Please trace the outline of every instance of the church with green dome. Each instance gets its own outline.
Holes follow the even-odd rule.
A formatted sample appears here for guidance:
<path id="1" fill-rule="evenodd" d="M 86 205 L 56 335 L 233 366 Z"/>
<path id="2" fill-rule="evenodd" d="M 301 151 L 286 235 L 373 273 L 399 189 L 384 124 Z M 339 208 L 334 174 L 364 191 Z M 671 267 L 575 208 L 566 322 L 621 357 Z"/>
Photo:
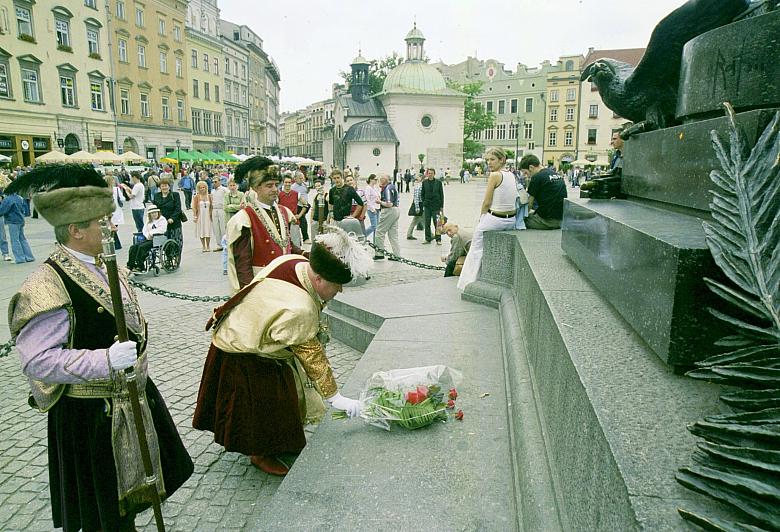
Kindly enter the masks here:
<path id="1" fill-rule="evenodd" d="M 351 63 L 352 78 L 349 91 L 334 95 L 334 125 L 330 138 L 323 141 L 323 154 L 326 162 L 341 167 L 359 167 L 361 176 L 366 176 L 371 173 L 392 175 L 394 170 L 416 169 L 420 167 L 419 154 L 424 154 L 423 166 L 457 172 L 462 161 L 465 94 L 447 87 L 443 75 L 426 60 L 424 50 L 425 37 L 415 24 L 406 36 L 406 60 L 389 73 L 380 92 L 369 94 L 369 61 L 360 54 Z"/>

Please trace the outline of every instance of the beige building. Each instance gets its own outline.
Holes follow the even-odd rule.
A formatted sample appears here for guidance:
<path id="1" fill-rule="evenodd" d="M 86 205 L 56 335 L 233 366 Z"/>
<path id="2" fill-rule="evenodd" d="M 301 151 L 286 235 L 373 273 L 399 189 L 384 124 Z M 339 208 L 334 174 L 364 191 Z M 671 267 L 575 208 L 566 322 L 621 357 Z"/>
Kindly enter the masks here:
<path id="1" fill-rule="evenodd" d="M 299 146 L 298 139 L 298 124 L 301 114 L 299 111 L 294 113 L 283 113 L 280 119 L 281 143 L 280 149 L 283 155 L 290 156 L 299 155 L 302 151 L 302 147 Z"/>
<path id="2" fill-rule="evenodd" d="M 87 150 L 114 149 L 115 127 L 110 100 L 110 35 L 102 2 L 91 0 L 59 3 L 28 0 L 0 0 L 0 154 L 12 157 L 13 165 L 30 165 L 39 156 L 53 149 L 59 149 L 71 153 L 82 149 Z"/>
<path id="3" fill-rule="evenodd" d="M 249 153 L 262 154 L 272 154 L 278 152 L 279 138 L 279 88 L 280 76 L 278 67 L 271 57 L 263 50 L 263 41 L 250 27 L 222 20 L 221 25 L 223 47 L 227 59 L 230 55 L 234 64 L 237 59 L 241 70 L 240 78 L 236 71 L 232 80 L 229 80 L 226 72 L 226 83 L 240 89 L 240 98 L 234 98 L 227 103 L 235 109 L 227 111 L 241 117 L 240 135 L 246 144 Z M 234 129 L 234 136 L 239 136 Z"/>
<path id="4" fill-rule="evenodd" d="M 547 73 L 545 134 L 542 163 L 559 167 L 563 163 L 570 163 L 577 159 L 577 143 L 580 94 L 580 76 L 584 58 L 581 54 L 580 55 L 562 56 L 557 63 L 556 68 Z"/>
<path id="5" fill-rule="evenodd" d="M 131 150 L 150 159 L 159 159 L 179 145 L 183 148 L 191 148 L 192 140 L 189 106 L 188 65 L 186 54 L 185 19 L 187 15 L 187 2 L 180 0 L 107 0 L 110 11 L 109 30 L 113 49 L 111 53 L 115 81 L 115 102 L 117 113 L 117 136 L 119 145 L 123 151 Z"/>
<path id="6" fill-rule="evenodd" d="M 578 154 L 577 159 L 591 161 L 597 165 L 606 166 L 610 165 L 611 139 L 613 132 L 618 131 L 627 120 L 619 116 L 606 107 L 595 85 L 588 81 L 582 82 L 578 130 Z M 596 50 L 590 48 L 583 63 L 583 69 L 599 59 L 610 58 L 636 66 L 644 54 L 645 48 L 602 50 Z"/>
<path id="7" fill-rule="evenodd" d="M 193 148 L 202 152 L 210 151 L 217 152 L 225 150 L 225 142 L 223 90 L 222 70 L 224 66 L 224 57 L 220 38 L 219 11 L 216 0 L 190 0 L 187 10 L 186 29 L 186 55 L 189 66 L 188 71 L 189 99 L 191 110 L 192 142 Z"/>

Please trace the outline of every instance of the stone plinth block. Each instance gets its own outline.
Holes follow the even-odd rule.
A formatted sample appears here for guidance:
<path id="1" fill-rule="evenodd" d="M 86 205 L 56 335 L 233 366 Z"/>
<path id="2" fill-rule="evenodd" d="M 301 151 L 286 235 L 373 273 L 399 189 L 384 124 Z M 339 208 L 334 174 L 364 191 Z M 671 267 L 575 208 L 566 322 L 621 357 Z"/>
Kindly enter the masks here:
<path id="1" fill-rule="evenodd" d="M 702 281 L 705 276 L 721 279 L 722 274 L 715 264 L 706 245 L 701 219 L 625 200 L 566 200 L 561 247 L 603 296 L 662 360 L 673 366 L 688 366 L 713 354 L 713 341 L 722 335 L 722 325 L 706 310 L 712 306 L 718 307 L 720 303 Z"/>
<path id="2" fill-rule="evenodd" d="M 708 32 L 688 42 L 684 48 L 677 109 L 677 115 L 680 119 L 720 111 L 725 100 L 729 102 L 738 110 L 780 106 L 780 37 L 780 11 L 775 11 L 767 14 L 739 21 Z"/>
<path id="3" fill-rule="evenodd" d="M 720 118 L 705 120 L 637 135 L 630 138 L 625 147 L 622 191 L 629 195 L 709 212 L 709 190 L 713 188 L 709 176 L 710 171 L 721 167 L 711 146 L 710 132 L 715 129 L 722 138 L 728 138 L 728 120 L 725 116 Z M 778 109 L 766 109 L 737 114 L 737 122 L 745 131 L 749 144 L 753 145 Z"/>

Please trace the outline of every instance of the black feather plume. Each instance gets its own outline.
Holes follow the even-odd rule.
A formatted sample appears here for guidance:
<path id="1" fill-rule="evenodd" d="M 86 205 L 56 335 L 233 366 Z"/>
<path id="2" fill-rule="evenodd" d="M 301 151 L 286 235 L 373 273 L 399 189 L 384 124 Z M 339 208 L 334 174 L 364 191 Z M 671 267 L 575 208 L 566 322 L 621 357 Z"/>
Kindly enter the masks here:
<path id="1" fill-rule="evenodd" d="M 52 164 L 39 166 L 17 178 L 5 190 L 6 194 L 18 193 L 20 195 L 25 196 L 35 193 L 57 189 L 86 186 L 107 187 L 108 185 L 104 178 L 91 166 L 75 164 Z"/>

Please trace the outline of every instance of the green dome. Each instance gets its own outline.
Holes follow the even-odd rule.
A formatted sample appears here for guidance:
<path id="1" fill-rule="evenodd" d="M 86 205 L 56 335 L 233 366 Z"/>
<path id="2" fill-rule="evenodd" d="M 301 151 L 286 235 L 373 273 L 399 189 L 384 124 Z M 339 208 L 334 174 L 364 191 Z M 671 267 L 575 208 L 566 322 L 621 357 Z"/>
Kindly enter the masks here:
<path id="1" fill-rule="evenodd" d="M 415 22 L 413 29 L 411 29 L 408 33 L 405 38 L 405 40 L 412 39 L 422 39 L 424 40 L 425 38 L 421 31 L 417 28 L 416 24 Z"/>
<path id="2" fill-rule="evenodd" d="M 411 62 L 407 61 L 396 67 L 392 70 L 385 80 L 383 86 L 383 92 L 420 93 L 436 93 L 446 90 L 446 85 L 445 80 L 442 74 L 434 67 L 426 63 L 414 61 Z"/>

